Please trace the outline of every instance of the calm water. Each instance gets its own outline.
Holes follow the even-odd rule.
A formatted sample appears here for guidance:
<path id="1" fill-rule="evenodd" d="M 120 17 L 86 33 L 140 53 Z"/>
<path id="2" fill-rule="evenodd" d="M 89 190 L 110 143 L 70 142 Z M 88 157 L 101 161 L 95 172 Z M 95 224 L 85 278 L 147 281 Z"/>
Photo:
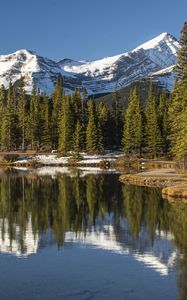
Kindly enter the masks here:
<path id="1" fill-rule="evenodd" d="M 143 188 L 124 185 L 120 184 L 116 174 L 91 174 L 87 172 L 62 170 L 67 174 L 60 174 L 53 169 L 42 169 L 36 172 L 25 172 L 11 171 L 1 172 L 0 181 L 0 300 L 59 299 L 139 299 L 145 300 L 162 299 L 187 299 L 187 205 L 181 204 L 170 204 L 162 199 L 160 189 Z"/>

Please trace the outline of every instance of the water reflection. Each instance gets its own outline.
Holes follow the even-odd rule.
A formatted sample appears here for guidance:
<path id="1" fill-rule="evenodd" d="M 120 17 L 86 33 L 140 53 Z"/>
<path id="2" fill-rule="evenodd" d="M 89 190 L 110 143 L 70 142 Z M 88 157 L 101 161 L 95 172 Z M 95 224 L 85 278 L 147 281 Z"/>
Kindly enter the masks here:
<path id="1" fill-rule="evenodd" d="M 160 190 L 121 185 L 116 174 L 103 174 L 92 175 L 74 171 L 66 174 L 41 176 L 41 172 L 20 173 L 6 172 L 0 178 L 0 253 L 9 253 L 22 257 L 37 253 L 41 248 L 56 244 L 60 247 L 69 247 L 77 244 L 83 247 L 93 247 L 121 255 L 131 255 L 135 260 L 156 271 L 161 275 L 167 275 L 177 267 L 178 285 L 180 293 L 180 299 L 186 299 L 187 290 L 187 206 L 182 203 L 174 203 L 170 204 L 162 199 Z"/>

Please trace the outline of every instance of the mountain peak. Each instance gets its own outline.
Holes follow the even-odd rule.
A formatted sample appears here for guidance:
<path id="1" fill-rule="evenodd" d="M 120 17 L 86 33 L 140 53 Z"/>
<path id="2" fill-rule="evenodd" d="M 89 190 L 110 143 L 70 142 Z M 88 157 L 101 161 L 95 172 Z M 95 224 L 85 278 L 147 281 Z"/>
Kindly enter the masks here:
<path id="1" fill-rule="evenodd" d="M 26 49 L 22 48 L 24 49 L 20 49 L 8 55 L 17 55 L 15 56 L 20 55 L 27 55 L 25 56 L 30 55 L 35 55 L 37 54 L 33 51 Z"/>
<path id="2" fill-rule="evenodd" d="M 24 53 L 35 54 L 35 52 L 25 48 L 21 49 L 20 49 L 15 52 L 16 53 Z"/>
<path id="3" fill-rule="evenodd" d="M 154 38 L 142 44 L 133 50 L 134 51 L 136 51 L 142 49 L 146 50 L 154 48 L 160 44 L 160 43 L 165 41 L 167 44 L 167 42 L 170 43 L 177 42 L 176 38 L 175 38 L 170 34 L 166 32 L 164 32 Z"/>
<path id="4" fill-rule="evenodd" d="M 153 39 L 141 45 L 132 51 L 94 61 L 76 61 L 66 58 L 58 62 L 49 59 L 38 55 L 34 52 L 27 49 L 21 49 L 11 54 L 0 56 L 0 85 L 2 84 L 7 88 L 10 82 L 15 83 L 21 76 L 25 78 L 25 88 L 28 94 L 31 92 L 34 79 L 41 92 L 45 91 L 49 94 L 52 92 L 56 78 L 62 75 L 65 89 L 70 93 L 76 88 L 86 88 L 88 95 L 107 93 L 114 91 L 117 85 L 120 87 L 124 87 L 139 79 L 154 76 L 162 77 L 162 83 L 165 74 L 167 74 L 167 78 L 172 77 L 172 69 L 167 69 L 176 64 L 176 54 L 179 48 L 179 43 L 174 37 L 166 32 L 164 32 Z"/>

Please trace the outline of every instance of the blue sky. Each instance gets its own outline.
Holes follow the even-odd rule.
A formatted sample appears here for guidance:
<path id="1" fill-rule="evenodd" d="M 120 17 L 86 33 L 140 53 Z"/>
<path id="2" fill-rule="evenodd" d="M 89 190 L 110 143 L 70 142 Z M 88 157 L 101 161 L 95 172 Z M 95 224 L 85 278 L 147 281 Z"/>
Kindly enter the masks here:
<path id="1" fill-rule="evenodd" d="M 144 42 L 158 35 L 163 32 L 169 32 L 178 38 L 183 23 L 187 17 L 187 0 L 93 0 L 0 0 L 0 25 L 1 39 L 0 54 L 5 54 L 13 52 L 19 49 L 25 48 L 36 51 L 39 54 L 57 60 L 67 57 L 80 60 L 83 59 L 96 59 L 121 53 L 132 49 Z"/>

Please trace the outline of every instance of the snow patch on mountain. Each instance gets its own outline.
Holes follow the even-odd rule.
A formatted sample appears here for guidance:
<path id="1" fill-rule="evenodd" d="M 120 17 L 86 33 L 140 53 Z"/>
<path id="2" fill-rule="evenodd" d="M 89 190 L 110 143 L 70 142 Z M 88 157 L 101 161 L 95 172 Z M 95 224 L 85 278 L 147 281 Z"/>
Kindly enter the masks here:
<path id="1" fill-rule="evenodd" d="M 173 54 L 176 54 L 176 50 L 178 47 L 178 41 L 171 35 L 166 32 L 164 32 L 155 38 L 137 47 L 133 50 L 134 52 L 139 50 L 142 49 L 146 50 L 154 48 L 160 45 L 160 43 L 166 42 L 168 46 L 172 49 Z"/>
<path id="2" fill-rule="evenodd" d="M 121 57 L 121 55 L 117 55 L 117 56 L 110 57 L 106 57 L 100 60 L 95 61 L 83 62 L 76 62 L 74 65 L 73 63 L 65 65 L 62 67 L 65 72 L 70 72 L 78 74 L 83 74 L 86 76 L 91 76 L 95 77 L 99 75 L 104 75 L 104 73 L 106 69 L 110 69 L 110 74 L 114 73 L 112 72 L 115 68 L 114 64 L 115 64 L 117 60 Z M 109 79 L 110 76 L 106 77 Z"/>
<path id="3" fill-rule="evenodd" d="M 0 85 L 3 84 L 7 89 L 11 80 L 13 84 L 21 78 L 21 76 L 25 78 L 25 88 L 27 93 L 31 93 L 34 81 L 41 92 L 46 92 L 49 96 L 53 89 L 57 77 L 62 76 L 66 92 L 71 93 L 75 88 L 86 89 L 88 94 L 99 94 L 111 92 L 126 86 L 137 80 L 148 77 L 152 77 L 167 88 L 171 90 L 173 83 L 173 67 L 176 63 L 176 54 L 179 48 L 179 43 L 173 36 L 167 33 L 162 33 L 161 35 L 139 46 L 130 52 L 126 52 L 116 56 L 108 57 L 94 61 L 77 61 L 67 58 L 63 59 L 58 62 L 43 57 L 38 55 L 34 52 L 24 49 L 20 50 L 8 55 L 0 55 Z"/>

